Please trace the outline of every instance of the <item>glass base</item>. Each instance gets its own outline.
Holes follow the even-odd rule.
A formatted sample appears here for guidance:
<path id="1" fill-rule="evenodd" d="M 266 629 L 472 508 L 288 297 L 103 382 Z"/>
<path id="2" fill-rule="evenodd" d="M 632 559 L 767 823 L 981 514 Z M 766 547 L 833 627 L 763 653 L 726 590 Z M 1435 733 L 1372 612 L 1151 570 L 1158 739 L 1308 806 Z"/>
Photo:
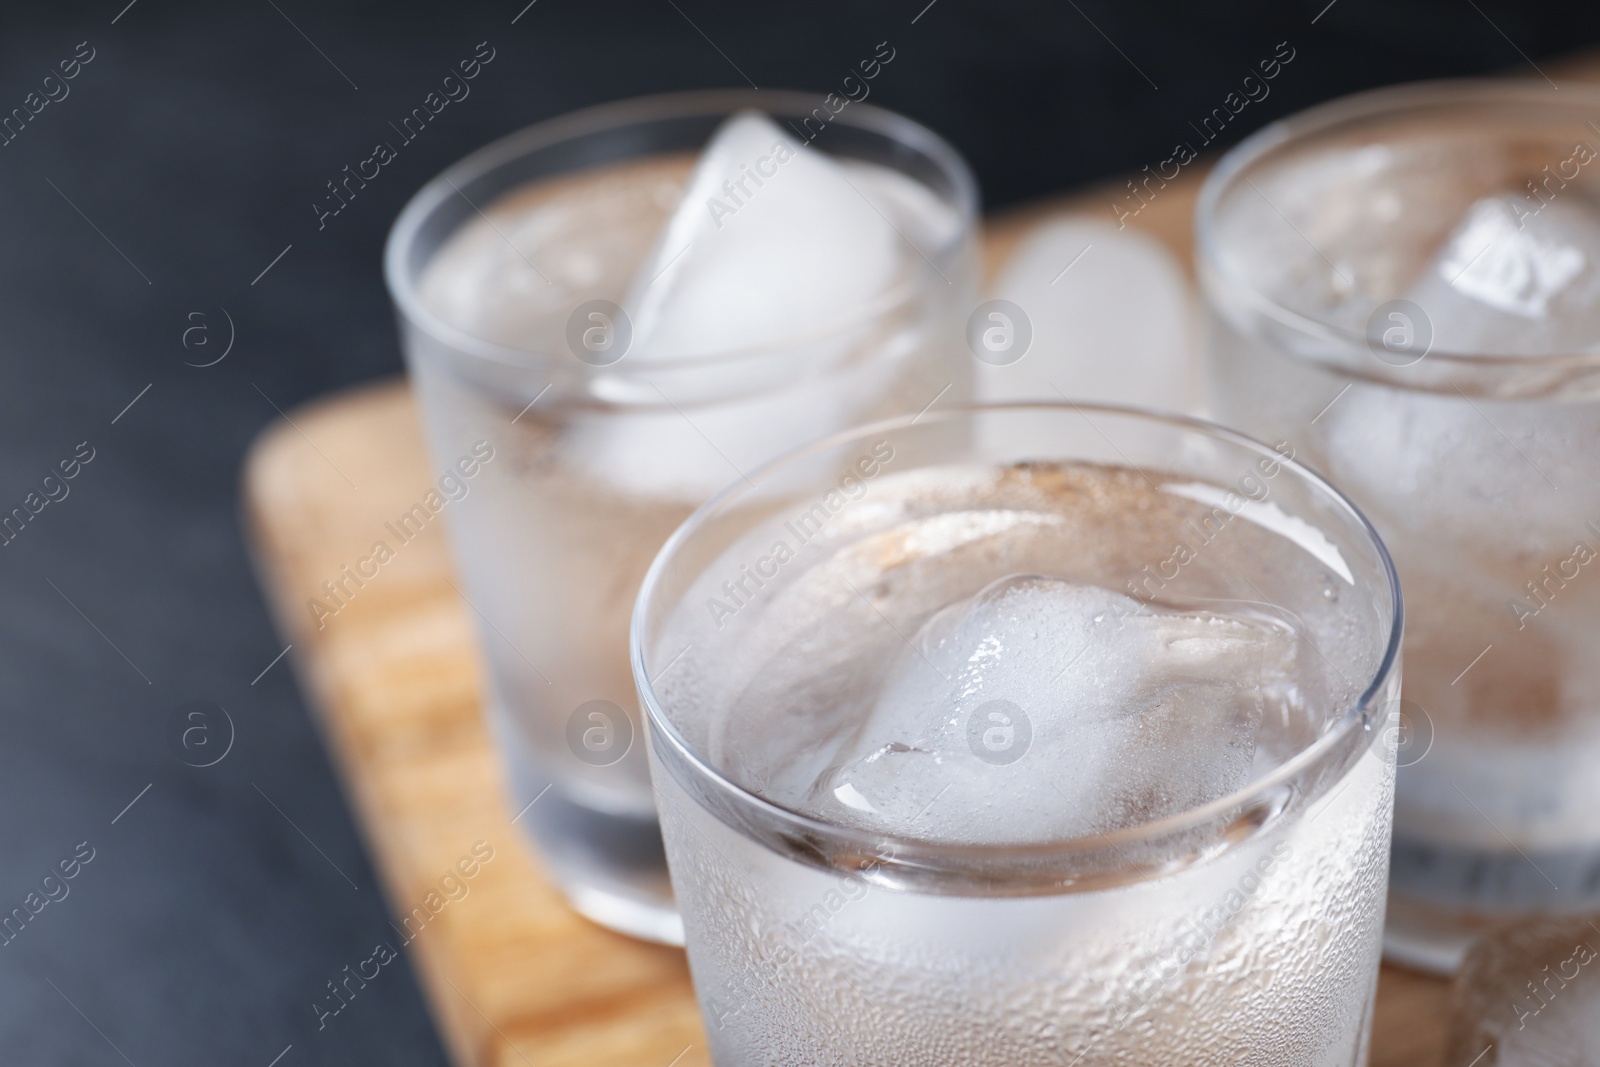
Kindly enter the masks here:
<path id="1" fill-rule="evenodd" d="M 1520 918 L 1531 918 L 1540 912 L 1490 914 L 1453 908 L 1438 901 L 1425 900 L 1391 890 L 1388 900 L 1384 942 L 1384 957 L 1386 961 L 1413 969 L 1443 976 L 1453 975 L 1460 967 L 1467 952 L 1480 937 Z M 1564 913 L 1544 913 L 1556 918 Z"/>
<path id="2" fill-rule="evenodd" d="M 659 824 L 655 816 L 622 815 L 600 811 L 571 798 L 559 783 L 551 782 L 520 758 L 507 753 L 514 810 L 522 812 L 515 819 L 533 843 L 549 874 L 562 890 L 574 910 L 602 926 L 638 939 L 677 946 L 684 945 L 683 927 L 669 881 Z"/>
<path id="3" fill-rule="evenodd" d="M 1454 913 L 1392 893 L 1388 901 L 1383 947 L 1385 961 L 1430 974 L 1449 976 L 1456 972 L 1475 938 L 1483 931 L 1481 927 L 1459 919 Z"/>
<path id="4" fill-rule="evenodd" d="M 1449 974 L 1456 971 L 1472 942 L 1483 934 L 1516 918 L 1587 913 L 1600 908 L 1600 850 L 1592 846 L 1559 850 L 1513 847 L 1504 849 L 1467 848 L 1407 837 L 1397 830 L 1392 847 L 1385 956 L 1393 962 L 1432 973 Z"/>
<path id="5" fill-rule="evenodd" d="M 564 884 L 563 889 L 572 908 L 590 920 L 617 932 L 642 940 L 683 948 L 685 943 L 684 926 L 671 896 L 663 900 L 619 895 L 591 885 Z"/>

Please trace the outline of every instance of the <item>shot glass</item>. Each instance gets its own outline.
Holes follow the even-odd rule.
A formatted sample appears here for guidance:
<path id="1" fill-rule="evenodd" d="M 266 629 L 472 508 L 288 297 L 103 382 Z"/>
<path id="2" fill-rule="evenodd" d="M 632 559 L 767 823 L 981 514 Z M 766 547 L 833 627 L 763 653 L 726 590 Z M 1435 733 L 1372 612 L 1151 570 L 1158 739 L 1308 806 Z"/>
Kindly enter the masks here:
<path id="1" fill-rule="evenodd" d="M 1384 546 L 1353 505 L 1288 453 L 1200 421 L 1092 404 L 1017 403 L 932 412 L 849 431 L 777 459 L 708 501 L 668 541 L 643 584 L 633 620 L 632 661 L 648 723 L 652 775 L 697 994 L 716 1064 L 1103 1063 L 1357 1064 L 1364 1061 L 1382 937 L 1392 795 L 1402 602 Z"/>
<path id="2" fill-rule="evenodd" d="M 975 285 L 975 182 L 956 152 L 926 128 L 873 106 L 796 93 L 718 91 L 650 97 L 581 111 L 512 134 L 459 161 L 425 186 L 402 211 L 386 244 L 386 277 L 434 462 L 468 490 L 446 508 L 461 594 L 475 619 L 488 669 L 486 708 L 508 774 L 511 809 L 575 909 L 599 923 L 641 938 L 681 943 L 652 800 L 627 652 L 627 616 L 648 563 L 675 526 L 728 478 L 785 448 L 869 418 L 923 408 L 945 391 L 945 403 L 969 392 L 960 310 L 970 306 Z M 809 151 L 893 177 L 938 225 L 901 217 L 897 269 L 884 291 L 860 293 L 854 307 L 818 303 L 803 330 L 760 347 L 696 351 L 669 363 L 630 360 L 627 289 L 679 202 L 696 155 L 726 118 L 747 109 L 761 109 Z M 733 218 L 713 217 L 731 228 L 753 225 L 741 206 Z M 793 298 L 803 302 L 808 278 L 800 277 Z M 735 190 L 717 204 L 745 204 Z M 773 195 L 746 183 L 745 194 Z"/>
<path id="3" fill-rule="evenodd" d="M 1600 93 L 1577 86 L 1485 81 L 1424 84 L 1363 94 L 1316 108 L 1264 129 L 1225 156 L 1203 190 L 1197 217 L 1199 269 L 1209 310 L 1214 413 L 1248 432 L 1286 441 L 1366 510 L 1394 553 L 1407 597 L 1406 686 L 1395 817 L 1389 952 L 1416 967 L 1452 970 L 1475 932 L 1516 916 L 1600 910 L 1600 565 L 1600 223 Z"/>

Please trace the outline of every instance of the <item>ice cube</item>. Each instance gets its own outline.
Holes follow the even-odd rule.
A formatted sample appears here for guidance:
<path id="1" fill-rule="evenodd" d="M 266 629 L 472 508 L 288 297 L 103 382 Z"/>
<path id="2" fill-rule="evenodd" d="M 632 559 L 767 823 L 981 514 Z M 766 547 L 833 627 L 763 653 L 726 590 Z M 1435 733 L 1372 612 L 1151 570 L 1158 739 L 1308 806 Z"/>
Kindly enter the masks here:
<path id="1" fill-rule="evenodd" d="M 1411 591 L 1419 593 L 1407 610 L 1408 688 L 1443 675 L 1436 689 L 1464 709 L 1473 701 L 1471 684 L 1451 685 L 1463 666 L 1493 642 L 1496 657 L 1506 650 L 1507 593 L 1519 593 L 1546 561 L 1567 559 L 1587 517 L 1573 502 L 1572 486 L 1593 485 L 1600 468 L 1600 424 L 1559 414 L 1560 404 L 1540 408 L 1459 394 L 1446 383 L 1434 390 L 1397 388 L 1356 379 L 1316 418 L 1324 439 L 1304 458 L 1361 503 L 1384 533 Z M 1594 349 L 1600 342 L 1600 217 L 1574 190 L 1533 212 L 1521 198 L 1493 197 L 1476 200 L 1408 294 L 1432 323 L 1432 351 L 1526 355 Z M 1502 778 L 1507 762 L 1502 753 L 1485 762 L 1481 782 Z M 1518 656 L 1544 655 L 1517 635 Z M 1447 775 L 1438 778 L 1451 805 L 1457 796 Z M 1464 564 L 1480 578 L 1469 584 L 1459 580 Z M 1524 670 L 1525 677 L 1548 677 L 1549 669 Z M 1446 706 L 1433 706 L 1430 714 L 1451 714 Z M 1497 758 L 1501 768 L 1491 775 L 1486 768 Z"/>
<path id="2" fill-rule="evenodd" d="M 1600 1063 L 1600 915 L 1525 920 L 1484 937 L 1469 951 L 1452 990 L 1449 1064 L 1479 1067 L 1586 1067 Z"/>
<path id="3" fill-rule="evenodd" d="M 858 360 L 848 382 L 829 375 L 872 330 L 862 313 L 906 272 L 908 252 L 890 219 L 897 211 L 919 213 L 947 231 L 953 214 L 912 181 L 887 168 L 842 163 L 793 138 L 763 114 L 742 111 L 722 125 L 702 155 L 669 222 L 632 282 L 624 307 L 631 320 L 632 345 L 614 371 L 594 383 L 602 398 L 647 409 L 575 422 L 570 452 L 597 476 L 628 491 L 698 501 L 776 452 L 851 426 L 869 412 L 895 371 L 888 360 Z"/>
<path id="4" fill-rule="evenodd" d="M 1264 702 L 1278 698 L 1292 671 L 1295 646 L 1288 632 L 1240 618 L 1163 610 L 1097 587 L 1036 575 L 1018 575 L 1000 580 L 929 618 L 892 666 L 882 690 L 855 730 L 842 740 L 829 770 L 818 779 L 803 807 L 821 818 L 886 832 L 986 843 L 1050 840 L 1103 832 L 1181 812 L 1238 790 L 1248 779 Z"/>
<path id="5" fill-rule="evenodd" d="M 1532 355 L 1593 350 L 1600 342 L 1600 218 L 1592 207 L 1572 194 L 1530 210 L 1524 198 L 1513 196 L 1480 198 L 1449 237 L 1441 253 L 1419 279 L 1409 298 L 1427 313 L 1433 329 L 1433 351 L 1509 355 Z"/>
<path id="6" fill-rule="evenodd" d="M 1357 384 L 1318 418 L 1327 437 L 1326 453 L 1311 460 L 1359 500 L 1378 501 L 1405 496 L 1405 508 L 1394 508 L 1391 520 L 1419 531 L 1454 529 L 1489 544 L 1506 541 L 1505 515 L 1516 514 L 1519 549 L 1537 559 L 1566 546 L 1583 519 L 1572 509 L 1569 486 L 1592 483 L 1599 436 L 1572 419 L 1532 420 L 1512 410 L 1502 415 L 1492 400 L 1466 402 L 1449 388 L 1438 393 Z M 1547 203 L 1534 215 L 1520 198 L 1492 197 L 1476 201 L 1408 295 L 1432 324 L 1431 352 L 1531 355 L 1592 350 L 1600 345 L 1600 215 L 1574 195 Z"/>
<path id="7" fill-rule="evenodd" d="M 634 278 L 625 306 L 632 318 L 634 335 L 630 358 L 635 364 L 679 360 L 787 341 L 812 335 L 832 321 L 840 321 L 888 289 L 899 263 L 898 234 L 838 162 L 801 143 L 760 112 L 745 111 L 728 118 L 704 151 L 678 206 L 653 251 Z"/>
<path id="8" fill-rule="evenodd" d="M 1084 399 L 1195 413 L 1201 411 L 1201 363 L 1188 286 L 1180 266 L 1161 244 L 1146 235 L 1087 220 L 1063 220 L 1041 225 L 1030 232 L 1000 270 L 991 295 L 1015 303 L 1028 315 L 1033 335 L 1028 351 L 1019 361 L 1002 365 L 977 363 L 975 385 L 979 398 L 987 401 L 1027 399 Z"/>
<path id="9" fill-rule="evenodd" d="M 1358 382 L 1318 419 L 1325 439 L 1305 459 L 1357 500 L 1376 511 L 1388 537 L 1437 538 L 1439 530 L 1450 530 L 1452 542 L 1511 546 L 1527 560 L 1564 557 L 1571 552 L 1572 538 L 1582 534 L 1585 515 L 1574 507 L 1571 487 L 1594 484 L 1600 447 L 1600 428 L 1574 418 L 1538 420 L 1515 408 L 1503 409 L 1490 399 L 1468 401 L 1453 391 L 1433 393 Z M 1511 588 L 1538 573 L 1537 564 Z"/>

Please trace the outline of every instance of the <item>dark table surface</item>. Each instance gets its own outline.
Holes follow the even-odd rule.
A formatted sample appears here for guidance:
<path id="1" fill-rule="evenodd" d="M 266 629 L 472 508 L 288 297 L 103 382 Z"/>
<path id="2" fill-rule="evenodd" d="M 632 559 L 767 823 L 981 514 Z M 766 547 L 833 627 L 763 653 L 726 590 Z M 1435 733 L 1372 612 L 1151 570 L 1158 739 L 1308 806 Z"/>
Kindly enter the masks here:
<path id="1" fill-rule="evenodd" d="M 394 970 L 320 1031 L 313 1005 L 339 973 L 389 934 L 387 913 L 359 838 L 265 612 L 240 539 L 236 477 L 247 444 L 267 424 L 308 397 L 401 368 L 378 264 L 384 232 L 406 197 L 447 163 L 499 134 L 581 105 L 673 88 L 750 85 L 831 90 L 884 40 L 897 58 L 873 84 L 872 102 L 906 112 L 946 135 L 971 158 L 992 208 L 1158 161 L 1283 41 L 1296 59 L 1228 130 L 1227 141 L 1319 99 L 1386 82 L 1522 68 L 1600 39 L 1600 8 L 1482 0 L 1118 4 L 1100 0 L 1045 5 L 944 0 L 865 5 L 666 0 L 651 3 L 311 4 L 301 0 L 247 0 L 225 5 L 99 0 L 92 4 L 12 5 L 0 19 L 0 200 L 0 515 L 21 507 L 0 553 L 0 917 L 0 1064 L 316 1063 L 442 1064 L 444 1057 L 409 972 Z M 480 77 L 337 216 L 318 220 L 327 182 L 355 163 L 482 41 L 495 55 Z"/>

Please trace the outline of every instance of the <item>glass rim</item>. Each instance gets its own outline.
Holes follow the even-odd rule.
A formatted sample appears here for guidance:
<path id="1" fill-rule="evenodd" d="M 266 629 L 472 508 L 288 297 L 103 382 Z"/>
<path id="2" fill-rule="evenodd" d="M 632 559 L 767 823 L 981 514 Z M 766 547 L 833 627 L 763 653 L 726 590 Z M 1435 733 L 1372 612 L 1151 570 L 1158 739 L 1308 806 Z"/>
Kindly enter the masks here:
<path id="1" fill-rule="evenodd" d="M 649 94 L 599 104 L 567 112 L 515 130 L 471 152 L 432 177 L 408 199 L 388 231 L 383 254 L 383 273 L 388 295 L 405 322 L 453 350 L 489 362 L 524 368 L 563 355 L 549 351 L 503 345 L 455 326 L 425 306 L 406 260 L 424 224 L 445 202 L 462 194 L 458 186 L 470 183 L 518 159 L 589 133 L 653 121 L 732 114 L 750 106 L 770 112 L 810 112 L 826 94 L 783 89 L 714 89 Z M 922 257 L 930 263 L 949 261 L 976 230 L 979 196 L 976 180 L 961 154 L 936 132 L 908 117 L 883 107 L 852 101 L 829 121 L 873 133 L 924 153 L 951 182 L 959 224 L 950 241 Z M 794 345 L 839 334 L 915 297 L 918 287 L 914 277 L 890 287 L 844 319 L 835 320 L 802 338 L 712 353 L 654 368 L 654 372 L 698 369 L 783 352 Z M 618 373 L 617 364 L 584 370 Z"/>
<path id="2" fill-rule="evenodd" d="M 629 629 L 629 658 L 652 744 L 667 743 L 695 774 L 737 805 L 808 832 L 870 850 L 885 846 L 927 859 L 966 860 L 1064 857 L 1156 841 L 1194 829 L 1261 800 L 1338 749 L 1352 733 L 1364 727 L 1370 704 L 1384 689 L 1399 662 L 1404 612 L 1400 581 L 1387 546 L 1360 508 L 1314 469 L 1280 454 L 1264 442 L 1206 420 L 1134 406 L 1068 401 L 980 402 L 917 415 L 891 418 L 852 428 L 778 455 L 723 488 L 694 511 L 669 537 L 651 564 L 637 595 Z M 827 822 L 777 804 L 747 789 L 708 762 L 667 717 L 647 671 L 644 626 L 656 589 L 676 551 L 724 507 L 753 491 L 766 476 L 853 441 L 908 428 L 922 420 L 931 425 L 1008 411 L 1092 413 L 1128 418 L 1204 435 L 1277 462 L 1330 499 L 1375 550 L 1393 606 L 1384 653 L 1367 686 L 1333 726 L 1264 776 L 1219 799 L 1160 819 L 1058 841 L 993 844 L 948 843 Z"/>
<path id="3" fill-rule="evenodd" d="M 1266 125 L 1226 152 L 1206 177 L 1195 204 L 1195 263 L 1230 284 L 1253 309 L 1298 332 L 1354 348 L 1366 348 L 1366 336 L 1283 305 L 1223 266 L 1216 229 L 1218 208 L 1224 195 L 1236 188 L 1242 173 L 1276 149 L 1297 141 L 1305 141 L 1354 121 L 1397 115 L 1403 111 L 1460 106 L 1475 103 L 1547 108 L 1553 112 L 1587 108 L 1600 115 L 1600 86 L 1576 84 L 1564 88 L 1561 99 L 1551 101 L 1549 85 L 1526 78 L 1431 79 L 1342 96 Z M 1600 367 L 1600 350 L 1527 355 L 1512 355 L 1428 349 L 1426 359 L 1465 370 L 1578 369 Z M 1387 376 L 1379 377 L 1385 384 L 1397 384 Z M 1349 377 L 1364 376 L 1350 371 Z"/>

